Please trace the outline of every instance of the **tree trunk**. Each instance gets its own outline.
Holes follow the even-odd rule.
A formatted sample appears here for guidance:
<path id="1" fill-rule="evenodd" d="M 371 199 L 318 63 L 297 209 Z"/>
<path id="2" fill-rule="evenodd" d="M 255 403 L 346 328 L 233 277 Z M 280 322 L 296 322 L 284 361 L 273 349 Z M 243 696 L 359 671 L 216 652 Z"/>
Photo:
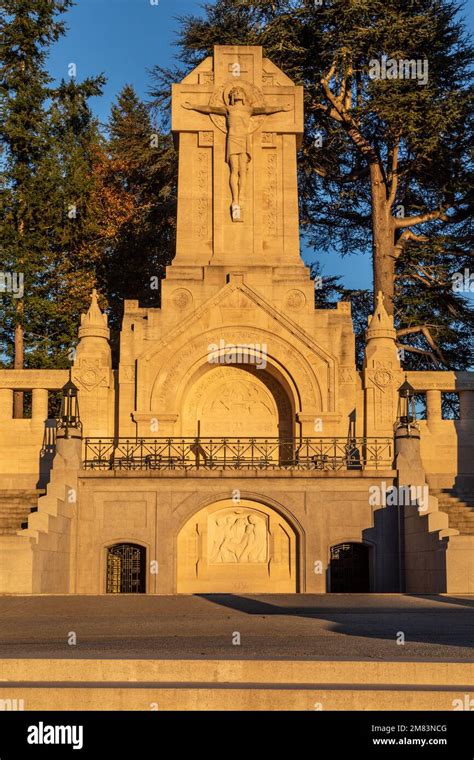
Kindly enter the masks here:
<path id="1" fill-rule="evenodd" d="M 24 335 L 23 324 L 24 312 L 21 297 L 16 303 L 16 311 L 17 321 L 14 333 L 14 369 L 24 369 Z M 24 415 L 24 395 L 23 391 L 14 391 L 13 398 L 13 418 L 18 419 L 22 419 Z M 19 213 L 18 232 L 20 236 L 24 236 L 24 222 L 21 211 L 25 207 L 20 193 L 19 202 Z M 20 264 L 23 264 L 20 258 Z"/>
<path id="2" fill-rule="evenodd" d="M 21 320 L 15 327 L 14 340 L 14 369 L 23 369 L 24 365 L 24 333 L 22 324 L 23 308 L 21 301 L 17 302 L 17 313 Z M 14 391 L 13 410 L 13 417 L 17 419 L 19 418 L 23 418 L 24 412 L 24 395 L 22 391 Z"/>
<path id="3" fill-rule="evenodd" d="M 394 224 L 389 203 L 387 198 L 386 187 L 379 163 L 373 163 L 370 168 L 371 176 L 372 202 L 373 257 L 373 277 L 374 299 L 380 290 L 384 296 L 384 304 L 388 314 L 393 315 L 394 278 L 395 274 L 394 244 L 395 234 Z"/>

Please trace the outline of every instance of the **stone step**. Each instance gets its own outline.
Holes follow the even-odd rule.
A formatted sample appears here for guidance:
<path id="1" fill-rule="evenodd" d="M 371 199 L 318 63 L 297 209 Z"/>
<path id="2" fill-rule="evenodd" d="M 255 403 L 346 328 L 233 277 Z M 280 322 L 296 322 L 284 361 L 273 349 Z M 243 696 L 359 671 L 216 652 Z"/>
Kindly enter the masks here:
<path id="1" fill-rule="evenodd" d="M 6 490 L 0 491 L 0 503 L 3 501 L 18 500 L 22 501 L 26 499 L 30 499 L 35 500 L 40 496 L 44 495 L 47 492 L 43 489 L 36 490 L 20 491 L 16 491 Z"/>
<path id="2" fill-rule="evenodd" d="M 9 659 L 4 661 L 0 686 L 0 699 L 15 701 L 15 709 L 72 711 L 79 710 L 266 710 L 452 710 L 457 706 L 469 703 L 474 696 L 474 662 L 385 661 L 345 660 L 338 661 L 224 660 L 103 660 L 46 659 Z"/>
<path id="3" fill-rule="evenodd" d="M 462 499 L 457 497 L 447 497 L 443 495 L 442 495 L 437 496 L 437 497 L 439 501 L 444 503 L 465 504 L 469 506 L 470 502 L 467 500 Z"/>
<path id="4" fill-rule="evenodd" d="M 463 510 L 474 511 L 472 507 L 469 505 L 465 505 L 458 503 L 447 504 L 445 503 L 439 503 L 439 507 L 443 507 L 447 510 L 452 510 L 454 511 L 459 510 Z"/>
<path id="5" fill-rule="evenodd" d="M 39 497 L 45 493 L 45 489 L 39 489 L 33 490 L 29 489 L 24 491 L 16 490 L 0 491 L 0 535 L 15 535 L 17 531 L 24 527 L 31 512 L 37 511 Z"/>
<path id="6" fill-rule="evenodd" d="M 473 709 L 465 706 L 474 703 L 474 689 L 464 685 L 461 689 L 450 689 L 446 687 L 419 689 L 407 687 L 393 688 L 383 688 L 368 684 L 366 688 L 355 688 L 349 684 L 345 686 L 326 684 L 266 686 L 259 684 L 249 684 L 244 687 L 220 686 L 213 684 L 151 684 L 145 688 L 135 687 L 118 682 L 112 687 L 104 687 L 94 684 L 80 685 L 76 687 L 61 683 L 55 683 L 42 688 L 23 684 L 19 687 L 0 687 L 0 698 L 5 709 L 32 711 L 148 711 L 153 710 L 174 711 L 358 711 L 362 709 L 370 711 L 451 711 L 455 709 Z"/>
<path id="7" fill-rule="evenodd" d="M 9 503 L 9 504 L 0 505 L 0 513 L 7 513 L 12 512 L 16 510 L 21 510 L 32 507 L 32 506 L 36 506 L 37 502 L 31 501 L 27 501 L 29 502 L 25 502 L 17 504 L 13 504 Z"/>
<path id="8" fill-rule="evenodd" d="M 474 509 L 474 494 L 460 493 L 447 493 L 442 491 L 432 490 L 430 493 L 438 499 L 439 503 L 448 503 L 464 505 Z"/>
<path id="9" fill-rule="evenodd" d="M 474 514 L 474 510 L 470 507 L 454 506 L 449 505 L 439 504 L 439 510 L 447 512 L 454 514 L 459 513 Z"/>

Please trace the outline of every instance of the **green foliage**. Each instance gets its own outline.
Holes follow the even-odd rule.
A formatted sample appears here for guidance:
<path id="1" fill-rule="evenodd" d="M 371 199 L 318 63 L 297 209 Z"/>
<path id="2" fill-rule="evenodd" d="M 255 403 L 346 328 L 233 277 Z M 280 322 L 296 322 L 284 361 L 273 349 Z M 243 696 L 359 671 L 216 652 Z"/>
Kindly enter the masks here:
<path id="1" fill-rule="evenodd" d="M 113 233 L 104 247 L 104 253 L 99 272 L 99 281 L 109 300 L 111 326 L 117 332 L 120 328 L 124 299 L 137 299 L 142 306 L 160 306 L 159 283 L 174 254 L 175 240 L 177 157 L 170 134 L 164 134 L 152 122 L 149 110 L 140 100 L 130 85 L 125 85 L 112 108 L 108 126 L 108 159 L 104 180 L 108 201 L 107 213 L 113 218 Z"/>
<path id="2" fill-rule="evenodd" d="M 447 294 L 446 272 L 436 286 L 413 278 L 413 267 L 431 258 L 427 248 L 436 249 L 440 275 L 447 266 L 451 274 L 457 267 L 452 246 L 468 235 L 467 224 L 472 203 L 472 167 L 469 147 L 472 142 L 472 90 L 470 73 L 473 56 L 460 15 L 460 6 L 452 0 L 394 0 L 388 5 L 380 0 L 326 0 L 322 6 L 311 0 L 257 0 L 243 3 L 236 0 L 219 0 L 214 4 L 204 4 L 204 17 L 182 16 L 179 43 L 184 71 L 155 68 L 153 95 L 157 108 L 166 107 L 170 83 L 212 53 L 214 44 L 264 45 L 264 54 L 285 71 L 305 91 L 305 135 L 299 158 L 300 215 L 305 241 L 317 251 L 337 250 L 342 254 L 367 252 L 372 242 L 373 203 L 369 170 L 371 161 L 379 161 L 388 183 L 393 165 L 395 146 L 398 146 L 397 186 L 392 208 L 395 215 L 414 216 L 435 211 L 441 218 L 420 225 L 421 232 L 430 239 L 417 251 L 417 244 L 406 245 L 397 263 L 395 301 L 396 323 L 401 327 L 424 324 L 427 317 L 449 367 L 467 366 L 470 360 L 467 345 L 473 317 L 466 299 Z M 428 61 L 428 80 L 422 85 L 415 79 L 372 79 L 372 62 L 383 58 Z M 341 83 L 345 83 L 347 112 L 368 149 L 356 145 L 346 124 L 334 117 L 334 108 L 321 80 L 326 77 L 331 96 L 340 94 Z M 432 356 L 420 354 L 406 359 L 409 365 L 433 367 Z M 424 335 L 413 336 L 406 342 L 431 352 Z M 327 76 L 333 66 L 333 77 Z"/>

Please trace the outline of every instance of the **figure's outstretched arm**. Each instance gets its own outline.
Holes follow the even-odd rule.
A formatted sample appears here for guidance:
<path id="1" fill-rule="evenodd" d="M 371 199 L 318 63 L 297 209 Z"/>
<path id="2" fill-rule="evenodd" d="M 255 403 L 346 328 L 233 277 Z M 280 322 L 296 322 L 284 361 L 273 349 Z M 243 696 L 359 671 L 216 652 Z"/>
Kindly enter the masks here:
<path id="1" fill-rule="evenodd" d="M 222 107 L 207 105 L 208 106 L 203 105 L 193 104 L 186 100 L 182 105 L 182 107 L 188 110 L 194 110 L 201 113 L 207 114 L 211 114 L 226 115 L 226 108 Z"/>
<path id="2" fill-rule="evenodd" d="M 252 115 L 257 115 L 261 114 L 268 115 L 281 112 L 285 112 L 290 111 L 293 107 L 291 103 L 289 103 L 282 107 L 262 106 L 264 107 L 254 107 L 252 110 Z"/>

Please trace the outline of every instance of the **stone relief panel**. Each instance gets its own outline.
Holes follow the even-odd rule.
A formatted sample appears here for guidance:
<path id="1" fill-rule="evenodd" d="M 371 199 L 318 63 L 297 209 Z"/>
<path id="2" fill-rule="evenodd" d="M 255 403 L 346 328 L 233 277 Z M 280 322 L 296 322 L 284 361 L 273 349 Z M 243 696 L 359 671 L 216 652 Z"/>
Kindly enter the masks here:
<path id="1" fill-rule="evenodd" d="M 266 517 L 262 514 L 252 510 L 222 510 L 208 516 L 208 524 L 209 560 L 210 564 L 219 563 L 265 563 L 268 558 L 268 526 Z"/>
<path id="2" fill-rule="evenodd" d="M 353 385 L 355 382 L 355 372 L 352 368 L 346 367 L 340 367 L 339 374 L 339 380 L 340 384 L 346 384 Z"/>
<path id="3" fill-rule="evenodd" d="M 248 437 L 254 435 L 274 437 L 278 435 L 278 414 L 275 402 L 268 390 L 260 380 L 235 367 L 226 367 L 208 373 L 202 378 L 196 391 L 197 408 L 192 404 L 188 406 L 188 415 L 194 409 L 194 414 L 198 413 L 201 424 L 201 435 L 215 437 L 237 436 L 242 435 Z"/>
<path id="4" fill-rule="evenodd" d="M 195 232 L 199 240 L 204 242 L 209 240 L 211 236 L 211 215 L 212 211 L 211 202 L 211 152 L 209 148 L 198 149 L 197 156 L 197 175 L 196 179 L 197 189 L 196 208 L 197 214 L 194 216 L 196 228 Z"/>
<path id="5" fill-rule="evenodd" d="M 266 154 L 264 174 L 263 211 L 264 230 L 267 236 L 275 236 L 277 233 L 277 184 L 277 169 L 278 165 L 276 152 L 270 152 Z"/>
<path id="6" fill-rule="evenodd" d="M 187 398 L 183 410 L 183 435 L 196 435 L 197 419 L 200 423 L 201 435 L 205 437 L 264 437 L 275 438 L 279 436 L 288 437 L 292 435 L 292 413 L 290 401 L 280 384 L 268 372 L 237 366 L 228 366 L 212 368 L 197 380 Z"/>
<path id="7" fill-rule="evenodd" d="M 269 506 L 244 498 L 236 505 L 229 499 L 224 499 L 202 508 L 188 519 L 179 532 L 177 544 L 177 593 L 242 593 L 287 592 L 296 591 L 296 534 L 290 524 Z"/>

